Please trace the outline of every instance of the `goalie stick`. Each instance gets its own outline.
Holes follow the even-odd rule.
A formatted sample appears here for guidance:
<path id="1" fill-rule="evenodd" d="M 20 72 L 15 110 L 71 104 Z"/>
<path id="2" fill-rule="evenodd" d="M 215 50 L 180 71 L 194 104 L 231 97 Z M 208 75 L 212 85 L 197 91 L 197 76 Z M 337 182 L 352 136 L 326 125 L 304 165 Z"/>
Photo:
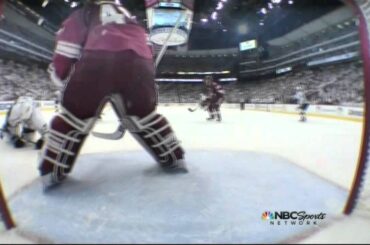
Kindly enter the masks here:
<path id="1" fill-rule="evenodd" d="M 125 129 L 122 124 L 120 124 L 116 131 L 112 133 L 108 133 L 92 132 L 92 135 L 99 138 L 110 140 L 117 140 L 121 139 L 124 135 L 126 130 Z"/>

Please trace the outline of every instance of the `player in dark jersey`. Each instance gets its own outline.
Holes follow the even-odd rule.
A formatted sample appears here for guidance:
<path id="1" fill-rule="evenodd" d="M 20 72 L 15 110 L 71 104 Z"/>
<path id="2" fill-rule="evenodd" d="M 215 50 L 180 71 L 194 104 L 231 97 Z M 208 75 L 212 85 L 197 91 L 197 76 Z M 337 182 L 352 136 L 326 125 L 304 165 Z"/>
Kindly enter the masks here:
<path id="1" fill-rule="evenodd" d="M 183 173 L 187 172 L 184 161 L 184 152 L 171 127 L 166 118 L 156 112 L 157 101 L 155 81 L 155 72 L 151 48 L 148 43 L 147 34 L 144 28 L 138 25 L 127 9 L 113 1 L 88 1 L 84 7 L 72 13 L 64 22 L 56 37 L 56 46 L 53 61 L 50 67 L 51 77 L 55 84 L 63 90 L 60 113 L 53 118 L 50 125 L 50 132 L 42 157 L 39 168 L 45 187 L 52 186 L 64 180 L 71 171 L 81 148 L 106 102 L 111 102 L 124 128 L 128 130 L 149 152 L 164 170 L 173 173 Z"/>
<path id="2" fill-rule="evenodd" d="M 208 107 L 208 111 L 210 116 L 207 120 L 213 120 L 215 119 L 220 122 L 222 119 L 220 111 L 220 107 L 224 100 L 225 91 L 224 90 L 222 86 L 214 80 L 212 76 L 206 76 L 204 80 L 205 86 L 207 90 L 207 97 L 209 101 Z"/>

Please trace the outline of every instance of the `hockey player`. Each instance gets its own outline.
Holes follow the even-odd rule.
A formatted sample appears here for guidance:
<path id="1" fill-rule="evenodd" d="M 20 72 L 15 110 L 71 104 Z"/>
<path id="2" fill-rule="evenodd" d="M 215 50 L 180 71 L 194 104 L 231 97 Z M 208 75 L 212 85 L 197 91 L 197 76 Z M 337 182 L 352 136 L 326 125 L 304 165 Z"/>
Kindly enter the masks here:
<path id="1" fill-rule="evenodd" d="M 219 123 L 222 119 L 221 118 L 220 107 L 224 100 L 225 91 L 224 91 L 223 87 L 214 80 L 212 76 L 206 76 L 204 80 L 205 85 L 207 90 L 207 98 L 209 99 L 208 110 L 210 117 L 206 119 L 208 120 L 212 120 L 216 119 Z"/>
<path id="2" fill-rule="evenodd" d="M 298 86 L 297 91 L 294 97 L 296 100 L 299 106 L 298 107 L 300 117 L 299 121 L 304 122 L 307 120 L 306 116 L 306 112 L 309 106 L 308 102 L 307 101 L 306 97 L 301 87 L 299 87 Z"/>
<path id="3" fill-rule="evenodd" d="M 21 96 L 16 100 L 14 105 L 8 111 L 4 125 L 2 129 L 2 134 L 5 133 L 13 144 L 15 148 L 19 148 L 23 147 L 28 143 L 34 143 L 36 149 L 41 149 L 43 145 L 44 141 L 44 136 L 47 132 L 47 124 L 44 119 L 42 115 L 41 111 L 38 105 L 31 97 Z M 38 142 L 32 142 L 36 131 L 41 135 L 41 138 L 36 141 Z"/>
<path id="4" fill-rule="evenodd" d="M 82 145 L 97 119 L 104 105 L 108 100 L 112 105 L 122 124 L 154 158 L 163 170 L 173 173 L 187 173 L 184 161 L 184 152 L 169 123 L 165 117 L 156 112 L 157 99 L 155 81 L 155 71 L 151 49 L 147 42 L 147 35 L 145 29 L 138 25 L 127 9 L 113 0 L 95 1 L 89 0 L 84 7 L 73 12 L 64 22 L 56 38 L 56 46 L 51 69 L 51 78 L 64 87 L 61 105 L 61 112 L 53 118 L 50 127 L 50 132 L 39 168 L 45 188 L 58 184 L 66 178 L 67 174 L 71 172 Z"/>

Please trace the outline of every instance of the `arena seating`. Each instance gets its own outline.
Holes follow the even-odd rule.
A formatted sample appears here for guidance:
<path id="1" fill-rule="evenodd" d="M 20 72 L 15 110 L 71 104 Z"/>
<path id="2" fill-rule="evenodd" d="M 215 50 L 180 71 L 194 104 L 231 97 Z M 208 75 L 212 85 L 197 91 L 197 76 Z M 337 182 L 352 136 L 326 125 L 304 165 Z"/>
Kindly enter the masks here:
<path id="1" fill-rule="evenodd" d="M 292 98 L 298 87 L 302 87 L 305 92 L 307 97 L 312 103 L 319 104 L 345 104 L 362 103 L 364 95 L 363 76 L 362 64 L 356 62 L 345 63 L 288 73 L 277 77 L 250 81 L 241 81 L 234 83 L 224 84 L 226 92 L 226 102 L 233 103 L 238 103 L 242 101 L 253 103 L 292 103 Z M 178 84 L 170 83 L 160 83 L 160 92 L 159 101 L 164 103 L 169 102 L 177 102 L 181 103 L 190 102 L 197 102 L 202 89 L 202 84 L 192 83 L 182 83 Z"/>
<path id="2" fill-rule="evenodd" d="M 277 76 L 272 78 L 267 78 L 251 81 L 246 80 L 224 84 L 226 92 L 226 102 L 233 103 L 240 103 L 241 101 L 253 103 L 291 103 L 293 95 L 298 87 L 302 87 L 310 101 L 317 104 L 341 104 L 362 103 L 364 95 L 363 74 L 362 65 L 359 61 L 358 62 L 344 63 L 328 66 L 320 66 L 315 68 L 295 71 Z M 55 89 L 51 83 L 45 68 L 42 68 L 34 64 L 30 65 L 18 63 L 11 61 L 0 60 L 0 101 L 9 100 L 13 100 L 21 95 L 31 95 L 37 99 L 44 100 L 53 99 Z M 198 102 L 203 88 L 202 83 L 187 83 L 159 82 L 159 102 L 164 103 L 187 103 Z"/>

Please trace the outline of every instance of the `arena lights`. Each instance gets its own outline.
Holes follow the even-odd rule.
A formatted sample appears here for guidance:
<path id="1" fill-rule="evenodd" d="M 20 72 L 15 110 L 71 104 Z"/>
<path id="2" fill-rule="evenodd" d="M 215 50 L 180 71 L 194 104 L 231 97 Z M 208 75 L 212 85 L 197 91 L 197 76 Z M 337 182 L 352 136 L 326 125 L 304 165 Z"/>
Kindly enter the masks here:
<path id="1" fill-rule="evenodd" d="M 39 18 L 37 23 L 40 27 L 44 22 L 44 19 L 43 18 Z"/>
<path id="2" fill-rule="evenodd" d="M 160 82 L 201 82 L 204 80 L 202 79 L 178 79 L 162 78 L 157 78 L 159 79 L 155 79 L 155 81 Z"/>
<path id="3" fill-rule="evenodd" d="M 224 6 L 222 2 L 218 2 L 218 4 L 216 8 L 216 10 L 221 10 Z"/>
<path id="4" fill-rule="evenodd" d="M 267 14 L 275 8 L 275 6 L 279 7 L 283 2 L 287 2 L 290 5 L 294 4 L 294 1 L 292 0 L 272 0 L 266 4 L 268 5 L 266 6 L 261 8 L 258 13 L 259 13 L 265 16 L 261 18 L 264 18 L 259 22 L 260 26 L 263 26 L 264 24 L 263 20 Z"/>
<path id="5" fill-rule="evenodd" d="M 158 82 L 203 82 L 203 79 L 182 79 L 166 78 L 158 78 L 154 80 Z M 237 81 L 237 78 L 222 78 L 218 80 L 221 82 L 226 82 Z"/>
<path id="6" fill-rule="evenodd" d="M 209 19 L 216 21 L 217 21 L 219 22 L 217 23 L 222 26 L 222 23 L 219 21 L 218 21 L 219 17 L 220 12 L 225 6 L 225 4 L 229 1 L 227 0 L 219 0 L 214 10 L 213 10 Z M 202 23 L 206 23 L 208 22 L 208 18 L 206 21 L 206 18 L 202 18 L 201 21 Z"/>
<path id="7" fill-rule="evenodd" d="M 230 81 L 228 82 L 232 81 L 236 81 L 239 79 L 235 78 L 222 78 L 218 80 L 221 82 L 225 82 Z"/>
<path id="8" fill-rule="evenodd" d="M 242 24 L 238 26 L 238 32 L 243 35 L 247 34 L 248 32 L 248 26 L 246 24 Z"/>
<path id="9" fill-rule="evenodd" d="M 74 8 L 78 6 L 78 3 L 76 2 L 72 2 L 70 5 L 71 8 Z"/>
<path id="10" fill-rule="evenodd" d="M 49 1 L 50 0 L 44 0 L 42 4 L 43 9 L 44 8 L 48 5 Z"/>
<path id="11" fill-rule="evenodd" d="M 212 19 L 214 20 L 218 19 L 217 18 L 218 13 L 217 12 L 213 12 L 211 16 Z"/>
<path id="12" fill-rule="evenodd" d="M 186 72 L 180 71 L 176 73 L 179 75 L 205 75 L 220 74 L 229 74 L 232 72 L 228 71 L 221 71 L 217 72 L 219 71 L 211 72 Z"/>

